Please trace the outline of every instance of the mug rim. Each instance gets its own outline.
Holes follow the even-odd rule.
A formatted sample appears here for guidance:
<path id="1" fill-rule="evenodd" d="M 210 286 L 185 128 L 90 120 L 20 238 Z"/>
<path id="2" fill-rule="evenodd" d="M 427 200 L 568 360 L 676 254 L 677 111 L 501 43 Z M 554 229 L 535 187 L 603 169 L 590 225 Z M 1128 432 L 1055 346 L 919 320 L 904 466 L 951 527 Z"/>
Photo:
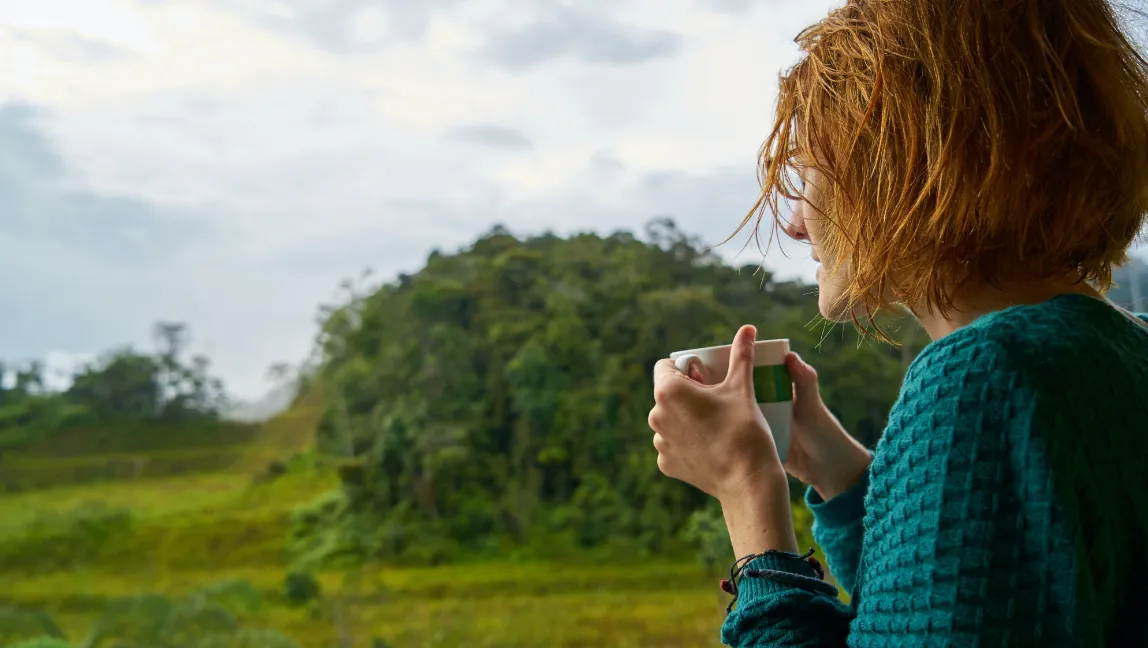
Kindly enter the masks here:
<path id="1" fill-rule="evenodd" d="M 714 351 L 720 349 L 732 347 L 733 343 L 706 347 L 688 349 L 671 352 L 668 357 L 673 360 L 683 355 L 690 354 L 695 354 Z M 755 341 L 755 349 L 760 345 L 764 345 L 772 343 L 788 343 L 790 338 L 776 338 L 778 339 L 762 340 Z"/>

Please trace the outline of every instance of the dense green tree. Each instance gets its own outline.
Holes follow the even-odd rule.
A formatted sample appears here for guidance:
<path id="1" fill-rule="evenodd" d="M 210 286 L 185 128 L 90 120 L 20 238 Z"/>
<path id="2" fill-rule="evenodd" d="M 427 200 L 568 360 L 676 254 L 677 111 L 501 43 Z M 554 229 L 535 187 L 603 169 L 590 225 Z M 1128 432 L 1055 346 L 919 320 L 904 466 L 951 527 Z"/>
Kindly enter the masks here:
<path id="1" fill-rule="evenodd" d="M 111 352 L 94 363 L 84 367 L 73 376 L 72 384 L 63 395 L 66 400 L 83 407 L 96 416 L 102 418 L 152 418 L 158 416 L 164 408 L 160 363 L 154 357 L 136 352 L 129 348 Z"/>
<path id="2" fill-rule="evenodd" d="M 428 536 L 470 546 L 492 538 L 523 542 L 542 534 L 562 534 L 577 545 L 593 546 L 628 537 L 653 550 L 678 536 L 692 514 L 707 503 L 704 495 L 658 474 L 645 418 L 651 405 L 651 367 L 673 349 L 728 343 L 740 323 L 756 323 L 761 338 L 789 337 L 794 348 L 820 369 L 825 397 L 848 428 L 866 443 L 875 443 L 896 394 L 905 359 L 901 350 L 861 339 L 851 328 L 821 325 L 812 286 L 777 280 L 758 266 L 732 267 L 682 233 L 666 218 L 649 223 L 644 241 L 627 232 L 562 238 L 548 234 L 522 240 L 497 227 L 457 255 L 431 254 L 423 270 L 378 287 L 344 283 L 345 302 L 321 310 L 318 381 L 327 397 L 327 410 L 317 431 L 320 448 L 355 461 L 355 479 L 342 514 L 371 517 L 386 551 L 425 550 Z"/>

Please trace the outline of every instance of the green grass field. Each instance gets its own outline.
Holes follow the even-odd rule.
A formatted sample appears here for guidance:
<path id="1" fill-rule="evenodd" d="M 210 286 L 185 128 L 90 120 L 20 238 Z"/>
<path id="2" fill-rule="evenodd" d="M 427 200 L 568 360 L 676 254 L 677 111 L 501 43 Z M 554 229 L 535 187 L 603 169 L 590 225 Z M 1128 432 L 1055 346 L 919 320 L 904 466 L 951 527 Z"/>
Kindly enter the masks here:
<path id="1" fill-rule="evenodd" d="M 286 568 L 277 558 L 286 529 L 286 516 L 292 507 L 335 485 L 332 475 L 292 474 L 269 484 L 253 484 L 250 474 L 216 473 L 159 479 L 71 486 L 0 497 L 0 555 L 19 550 L 18 540 L 35 521 L 52 512 L 62 513 L 93 502 L 133 512 L 133 528 L 125 537 L 110 540 L 98 557 L 87 562 L 11 573 L 0 595 L 0 603 L 51 612 L 70 637 L 81 637 L 110 599 L 141 593 L 181 595 L 209 583 L 232 579 L 248 580 L 264 594 L 265 606 L 247 620 L 282 631 L 306 646 L 336 646 L 342 633 L 349 633 L 356 646 L 370 646 L 372 637 L 382 637 L 395 646 L 715 646 L 723 601 L 714 578 L 692 563 L 644 563 L 633 565 L 491 563 L 430 568 L 372 567 L 349 573 L 332 572 L 319 575 L 325 596 L 317 607 L 289 607 L 280 595 Z M 22 560 L 7 565 L 18 569 Z"/>
<path id="2" fill-rule="evenodd" d="M 372 637 L 382 637 L 395 646 L 715 646 L 724 603 L 713 580 L 694 566 L 677 564 L 644 564 L 640 566 L 580 566 L 575 568 L 538 564 L 485 564 L 427 569 L 364 569 L 358 576 L 358 586 L 347 583 L 356 577 L 331 573 L 321 576 L 326 596 L 318 606 L 292 608 L 281 601 L 277 593 L 283 577 L 282 569 L 237 567 L 225 570 L 133 572 L 88 570 L 18 579 L 4 594 L 5 603 L 51 611 L 70 637 L 81 637 L 109 598 L 146 591 L 178 595 L 204 584 L 230 578 L 247 579 L 266 594 L 263 608 L 249 617 L 250 622 L 283 631 L 304 646 L 336 646 L 343 631 L 353 637 L 353 646 L 370 646 Z"/>
<path id="3" fill-rule="evenodd" d="M 0 495 L 0 571 L 5 575 L 0 604 L 49 612 L 73 642 L 79 642 L 108 603 L 118 597 L 147 593 L 180 596 L 205 585 L 233 579 L 247 580 L 263 594 L 260 608 L 240 615 L 246 623 L 278 629 L 305 647 L 372 646 L 373 638 L 385 639 L 389 646 L 548 646 L 715 646 L 725 601 L 715 578 L 690 562 L 642 562 L 632 565 L 580 563 L 485 563 L 438 567 L 373 566 L 352 571 L 319 574 L 324 595 L 316 602 L 293 608 L 282 594 L 287 567 L 282 551 L 291 508 L 337 486 L 337 479 L 329 469 L 299 467 L 272 481 L 255 480 L 256 467 L 275 457 L 285 458 L 299 451 L 299 433 L 287 432 L 225 448 L 158 449 L 152 452 L 50 456 L 42 450 L 22 457 L 7 455 L 0 467 L 8 476 L 34 474 L 33 486 Z M 70 484 L 76 466 L 115 461 L 180 461 L 212 452 L 229 452 L 245 458 L 201 472 L 178 471 L 175 475 L 85 476 Z M 98 545 L 57 531 L 58 521 L 88 507 L 124 513 L 126 522 L 104 534 Z M 54 475 L 53 486 L 44 488 L 45 477 Z"/>

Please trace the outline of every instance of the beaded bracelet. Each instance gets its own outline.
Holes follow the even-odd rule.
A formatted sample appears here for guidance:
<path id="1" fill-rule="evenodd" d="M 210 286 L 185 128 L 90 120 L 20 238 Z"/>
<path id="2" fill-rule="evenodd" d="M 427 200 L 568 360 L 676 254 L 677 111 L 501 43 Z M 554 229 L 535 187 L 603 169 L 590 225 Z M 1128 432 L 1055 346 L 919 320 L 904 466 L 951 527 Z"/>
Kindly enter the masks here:
<path id="1" fill-rule="evenodd" d="M 738 599 L 738 584 L 743 577 L 751 577 L 764 578 L 785 584 L 807 588 L 834 596 L 838 593 L 836 588 L 828 583 L 824 582 L 825 572 L 820 562 L 812 556 L 816 551 L 811 548 L 807 553 L 799 556 L 786 552 L 773 550 L 745 556 L 735 561 L 730 567 L 730 578 L 721 580 L 720 585 L 722 590 L 733 597 L 726 609 L 727 614 L 731 612 Z M 757 559 L 772 554 L 778 554 L 791 559 L 804 560 L 812 569 L 817 578 L 809 577 L 784 571 L 768 569 L 747 569 L 748 564 Z"/>

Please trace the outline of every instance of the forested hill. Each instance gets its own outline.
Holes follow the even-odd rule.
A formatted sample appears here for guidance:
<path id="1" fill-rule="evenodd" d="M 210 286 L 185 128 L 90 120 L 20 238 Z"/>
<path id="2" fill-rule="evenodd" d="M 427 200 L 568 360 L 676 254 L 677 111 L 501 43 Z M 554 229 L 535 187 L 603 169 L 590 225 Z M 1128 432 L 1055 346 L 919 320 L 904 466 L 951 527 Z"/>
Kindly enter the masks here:
<path id="1" fill-rule="evenodd" d="M 640 238 L 630 233 L 519 239 L 498 227 L 458 254 L 432 253 L 423 270 L 377 288 L 359 291 L 348 283 L 349 303 L 326 310 L 319 342 L 322 360 L 317 378 L 327 404 L 317 436 L 321 450 L 353 458 L 344 469 L 347 499 L 341 510 L 371 518 L 378 535 L 366 543 L 381 552 L 425 550 L 430 537 L 447 545 L 522 541 L 555 533 L 584 546 L 626 536 L 654 549 L 662 538 L 677 537 L 692 513 L 705 504 L 705 496 L 659 475 L 645 418 L 651 405 L 651 368 L 671 350 L 728 343 L 739 324 L 754 323 L 761 338 L 786 337 L 821 373 L 823 394 L 846 426 L 865 442 L 875 441 L 897 392 L 905 356 L 900 349 L 860 340 L 849 327 L 826 328 L 816 316 L 816 296 L 812 286 L 774 280 L 755 265 L 732 268 L 664 220 L 652 221 Z"/>

